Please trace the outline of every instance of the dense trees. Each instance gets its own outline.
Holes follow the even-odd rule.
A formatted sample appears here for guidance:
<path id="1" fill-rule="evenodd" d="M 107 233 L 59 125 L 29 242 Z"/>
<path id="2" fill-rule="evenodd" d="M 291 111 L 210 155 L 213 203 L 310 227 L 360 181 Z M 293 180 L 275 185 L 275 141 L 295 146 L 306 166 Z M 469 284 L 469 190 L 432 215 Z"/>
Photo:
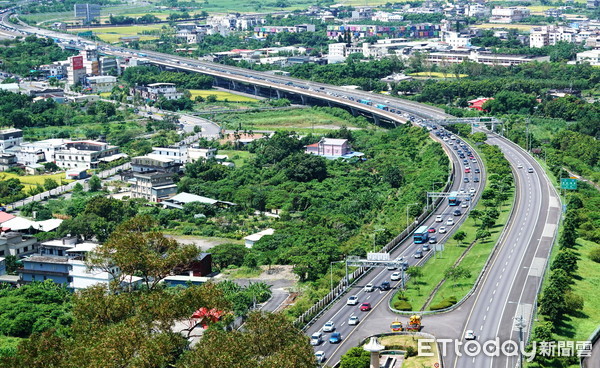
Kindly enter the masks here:
<path id="1" fill-rule="evenodd" d="M 65 60 L 67 57 L 75 55 L 73 51 L 63 50 L 55 44 L 53 40 L 49 38 L 38 38 L 34 34 L 23 39 L 23 41 L 15 40 L 14 41 L 8 40 L 2 41 L 3 45 L 8 47 L 0 47 L 0 59 L 2 59 L 2 64 L 1 69 L 8 72 L 23 76 L 28 76 L 31 70 L 36 70 L 41 64 L 48 64 L 60 60 Z"/>
<path id="2" fill-rule="evenodd" d="M 143 85 L 154 83 L 175 83 L 178 88 L 191 89 L 211 89 L 213 81 L 212 77 L 204 75 L 200 73 L 190 73 L 161 71 L 158 67 L 143 66 L 128 68 L 123 72 L 122 78 L 127 82 L 132 85 L 136 84 Z"/>

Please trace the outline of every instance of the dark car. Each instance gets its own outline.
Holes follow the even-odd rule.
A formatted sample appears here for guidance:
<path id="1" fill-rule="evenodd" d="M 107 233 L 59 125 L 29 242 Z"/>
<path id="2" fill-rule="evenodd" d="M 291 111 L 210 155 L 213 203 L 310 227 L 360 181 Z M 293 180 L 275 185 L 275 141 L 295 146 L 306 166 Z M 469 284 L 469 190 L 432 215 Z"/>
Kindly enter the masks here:
<path id="1" fill-rule="evenodd" d="M 385 281 L 383 282 L 382 282 L 380 286 L 380 290 L 385 291 L 390 290 L 391 288 L 390 282 Z"/>
<path id="2" fill-rule="evenodd" d="M 464 183 L 469 183 L 469 178 L 465 177 L 463 180 Z"/>
<path id="3" fill-rule="evenodd" d="M 478 183 L 480 181 L 479 178 L 480 177 L 474 177 L 473 180 L 473 182 Z"/>
<path id="4" fill-rule="evenodd" d="M 475 173 L 479 174 L 480 173 L 480 169 L 479 168 L 475 168 L 474 170 L 474 174 Z"/>
<path id="5" fill-rule="evenodd" d="M 336 344 L 341 342 L 341 335 L 339 332 L 335 332 L 333 333 L 332 333 L 329 339 L 329 342 L 332 344 Z"/>
<path id="6" fill-rule="evenodd" d="M 453 213 L 454 216 L 460 216 L 462 214 L 460 210 L 456 209 L 458 210 L 454 210 Z"/>

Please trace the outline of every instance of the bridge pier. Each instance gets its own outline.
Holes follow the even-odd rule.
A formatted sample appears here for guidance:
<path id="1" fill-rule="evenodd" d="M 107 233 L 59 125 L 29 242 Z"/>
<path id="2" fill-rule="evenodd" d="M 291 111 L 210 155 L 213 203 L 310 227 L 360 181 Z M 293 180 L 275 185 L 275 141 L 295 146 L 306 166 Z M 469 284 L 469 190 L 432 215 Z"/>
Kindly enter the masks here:
<path id="1" fill-rule="evenodd" d="M 357 116 L 358 114 L 357 110 L 355 109 L 357 108 L 351 107 L 350 108 L 351 113 L 353 116 Z"/>
<path id="2" fill-rule="evenodd" d="M 380 125 L 380 119 L 378 115 L 373 113 L 372 116 L 372 117 L 374 121 L 375 125 Z"/>
<path id="3" fill-rule="evenodd" d="M 307 103 L 307 97 L 305 95 L 301 94 L 300 95 L 302 105 L 306 105 Z"/>
<path id="4" fill-rule="evenodd" d="M 254 95 L 257 96 L 258 96 L 260 91 L 260 87 L 256 85 L 254 85 Z"/>
<path id="5" fill-rule="evenodd" d="M 327 101 L 328 108 L 329 106 L 330 108 L 333 107 L 331 102 L 329 101 Z"/>
<path id="6" fill-rule="evenodd" d="M 280 99 L 282 98 L 282 92 L 280 90 L 276 89 L 275 91 L 276 91 L 277 98 Z"/>

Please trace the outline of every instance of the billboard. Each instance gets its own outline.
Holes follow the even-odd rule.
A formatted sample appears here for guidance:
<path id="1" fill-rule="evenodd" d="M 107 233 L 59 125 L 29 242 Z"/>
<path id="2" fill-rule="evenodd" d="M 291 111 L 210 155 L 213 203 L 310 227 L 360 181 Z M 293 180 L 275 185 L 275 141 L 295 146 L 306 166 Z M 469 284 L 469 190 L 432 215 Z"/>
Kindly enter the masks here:
<path id="1" fill-rule="evenodd" d="M 83 56 L 75 56 L 73 57 L 72 58 L 72 62 L 73 70 L 76 70 L 83 69 Z"/>

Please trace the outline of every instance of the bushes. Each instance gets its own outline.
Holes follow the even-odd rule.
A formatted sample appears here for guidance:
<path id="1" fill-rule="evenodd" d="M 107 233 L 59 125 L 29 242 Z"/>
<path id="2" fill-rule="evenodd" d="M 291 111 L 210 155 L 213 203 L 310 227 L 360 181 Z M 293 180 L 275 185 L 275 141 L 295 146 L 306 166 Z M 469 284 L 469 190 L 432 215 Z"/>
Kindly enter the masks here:
<path id="1" fill-rule="evenodd" d="M 457 299 L 455 296 L 451 296 L 447 298 L 446 298 L 440 302 L 439 303 L 430 305 L 430 310 L 439 310 L 447 308 L 457 303 Z"/>
<path id="2" fill-rule="evenodd" d="M 593 261 L 597 263 L 600 263 L 600 247 L 599 247 L 592 250 L 589 255 L 589 258 Z"/>
<path id="3" fill-rule="evenodd" d="M 404 300 L 399 300 L 394 303 L 393 307 L 398 310 L 403 311 L 411 311 L 413 310 L 412 306 L 408 301 Z"/>

